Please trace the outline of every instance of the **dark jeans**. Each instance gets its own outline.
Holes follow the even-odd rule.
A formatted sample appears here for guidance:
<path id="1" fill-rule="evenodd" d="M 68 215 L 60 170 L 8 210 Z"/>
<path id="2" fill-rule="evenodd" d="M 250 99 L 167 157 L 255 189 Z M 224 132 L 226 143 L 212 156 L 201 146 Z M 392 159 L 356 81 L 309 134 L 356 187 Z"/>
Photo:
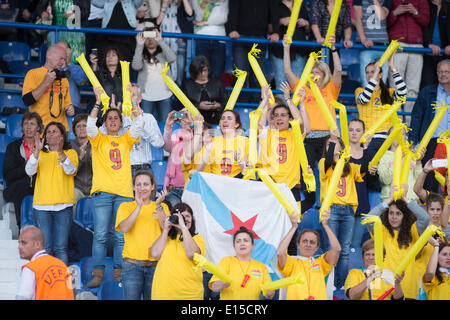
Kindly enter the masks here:
<path id="1" fill-rule="evenodd" d="M 424 185 L 424 189 L 430 191 L 438 193 L 439 191 L 440 185 L 438 181 L 435 178 L 434 174 L 428 174 L 425 180 Z M 433 159 L 437 144 L 437 138 L 432 138 L 429 142 L 424 156 L 422 160 L 422 166 L 424 166 L 428 160 Z"/>
<path id="2" fill-rule="evenodd" d="M 196 56 L 201 55 L 205 56 L 208 60 L 210 64 L 211 71 L 211 75 L 214 77 L 220 78 L 220 77 L 224 70 L 225 64 L 226 52 L 226 48 L 225 43 L 209 40 L 196 40 Z"/>

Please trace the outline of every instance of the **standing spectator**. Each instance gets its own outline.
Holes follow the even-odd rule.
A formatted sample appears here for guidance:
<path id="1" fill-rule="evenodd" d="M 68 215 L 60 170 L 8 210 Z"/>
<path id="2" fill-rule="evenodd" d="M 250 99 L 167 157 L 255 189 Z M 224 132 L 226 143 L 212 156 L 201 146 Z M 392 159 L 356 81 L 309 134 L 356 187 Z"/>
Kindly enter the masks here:
<path id="1" fill-rule="evenodd" d="M 36 134 L 41 134 L 44 128 L 40 116 L 35 112 L 28 112 L 23 115 L 21 124 L 23 135 L 22 137 L 8 144 L 6 151 L 2 170 L 6 185 L 6 189 L 4 189 L 3 194 L 5 202 L 13 202 L 16 218 L 18 228 L 21 229 L 21 205 L 23 198 L 28 195 L 33 195 L 36 176 L 28 176 L 25 170 L 25 166 L 30 156 L 34 152 L 35 146 L 35 140 Z"/>
<path id="2" fill-rule="evenodd" d="M 386 21 L 390 8 L 392 0 L 383 0 L 382 2 L 379 0 L 353 0 L 353 6 L 355 26 L 357 31 L 356 42 L 360 42 L 363 46 L 369 50 L 360 50 L 359 54 L 360 74 L 361 84 L 364 88 L 367 84 L 365 68 L 369 63 L 379 60 L 383 53 L 383 51 L 370 50 L 375 45 L 389 46 L 389 40 Z M 387 64 L 382 65 L 383 82 L 387 84 L 388 74 L 388 68 Z"/>
<path id="3" fill-rule="evenodd" d="M 281 83 L 287 80 L 284 72 L 283 57 L 283 48 L 278 45 L 272 45 L 269 47 L 270 59 L 274 73 L 276 89 L 280 90 Z M 282 39 L 287 30 L 289 23 L 294 0 L 277 0 L 277 10 L 279 22 L 279 38 Z M 291 67 L 295 73 L 300 74 L 304 68 L 310 50 L 305 47 L 296 47 L 290 47 L 288 60 L 292 63 Z M 307 40 L 307 36 L 309 33 L 309 26 L 308 15 L 306 5 L 302 4 L 294 33 L 292 37 L 292 41 L 303 41 Z"/>
<path id="4" fill-rule="evenodd" d="M 66 64 L 63 70 L 70 71 L 67 78 L 69 82 L 69 91 L 71 99 L 75 114 L 80 113 L 81 109 L 81 96 L 80 91 L 82 86 L 88 82 L 88 79 L 81 66 L 77 63 L 72 63 L 72 50 L 69 43 L 61 41 L 56 44 L 65 49 L 67 53 Z"/>
<path id="5" fill-rule="evenodd" d="M 423 282 L 428 300 L 449 300 L 450 298 L 449 274 L 450 264 L 450 243 L 443 243 L 439 244 L 434 238 L 430 238 L 430 242 L 434 248 L 433 253 L 429 261 L 425 275 L 423 277 Z"/>
<path id="6" fill-rule="evenodd" d="M 19 15 L 19 7 L 20 5 L 18 0 L 0 0 L 0 22 L 15 22 Z M 6 28 L 2 27 L 0 30 L 0 35 L 3 41 L 17 41 L 17 29 L 13 28 Z"/>
<path id="7" fill-rule="evenodd" d="M 397 0 L 392 0 L 391 10 L 388 16 L 387 25 L 389 36 L 389 40 L 398 40 L 402 47 L 423 48 L 423 41 L 422 28 L 428 25 L 429 21 L 429 8 L 427 0 L 413 0 L 409 1 Z M 419 92 L 423 61 L 423 56 L 419 53 L 414 53 L 402 52 L 395 55 L 394 64 L 398 67 L 398 71 L 405 81 L 408 91 L 407 97 L 416 98 Z M 403 111 L 411 112 L 413 106 L 413 102 L 406 102 L 402 107 Z M 390 86 L 394 88 L 394 79 L 390 74 Z"/>
<path id="8" fill-rule="evenodd" d="M 76 212 L 76 205 L 79 200 L 84 197 L 89 197 L 92 185 L 92 175 L 93 177 L 92 168 L 92 148 L 88 138 L 86 129 L 88 114 L 79 114 L 74 117 L 72 124 L 72 129 L 76 139 L 71 142 L 72 148 L 78 153 L 78 164 L 79 162 L 77 173 L 74 178 L 75 190 L 75 197 L 74 216 Z"/>
<path id="9" fill-rule="evenodd" d="M 249 0 L 245 1 L 237 0 L 229 0 L 229 12 L 227 24 L 227 33 L 230 38 L 235 39 L 242 37 L 251 37 L 265 39 L 267 38 L 271 42 L 279 42 L 279 21 L 277 13 L 277 5 L 276 1 L 270 0 Z M 252 47 L 252 43 L 236 43 L 233 43 L 232 53 L 233 57 L 233 65 L 239 69 L 247 72 L 246 86 L 250 88 L 258 88 L 259 84 L 252 70 L 248 61 L 248 53 Z M 263 70 L 267 46 L 259 43 L 257 48 L 261 50 L 257 59 L 258 63 Z M 259 94 L 254 94 L 254 101 L 260 98 Z M 268 28 L 271 24 L 271 30 Z"/>
<path id="10" fill-rule="evenodd" d="M 189 67 L 190 78 L 188 78 L 182 83 L 181 88 L 188 98 L 198 109 L 204 118 L 205 121 L 211 124 L 218 124 L 223 110 L 227 101 L 227 96 L 225 88 L 220 79 L 212 76 L 211 73 L 211 68 L 208 59 L 203 56 L 195 56 Z"/>
<path id="11" fill-rule="evenodd" d="M 76 173 L 78 165 L 78 159 L 76 151 L 71 148 L 64 126 L 58 122 L 50 122 L 44 130 L 43 139 L 41 140 L 40 135 L 36 133 L 35 140 L 35 150 L 30 156 L 26 164 L 25 169 L 26 173 L 31 176 L 37 173 L 36 181 L 33 199 L 33 218 L 37 225 L 43 232 L 45 236 L 45 248 L 48 253 L 53 255 L 61 260 L 67 265 L 69 261 L 68 258 L 68 242 L 71 225 L 73 217 L 73 206 L 75 202 L 74 183 L 74 177 Z"/>
<path id="12" fill-rule="evenodd" d="M 178 203 L 171 211 L 171 216 L 179 217 L 177 222 L 167 217 L 161 234 L 152 245 L 150 251 L 151 256 L 158 260 L 154 276 L 151 295 L 153 300 L 203 300 L 203 277 L 201 268 L 194 270 L 195 265 L 193 259 L 194 253 L 205 255 L 205 245 L 203 237 L 199 234 L 195 234 L 195 222 L 192 209 L 186 203 Z"/>
<path id="13" fill-rule="evenodd" d="M 328 30 L 328 27 L 335 1 L 333 0 L 312 0 L 311 5 L 311 13 L 310 24 L 313 35 L 318 43 L 323 44 Z M 354 45 L 351 40 L 352 30 L 352 24 L 350 11 L 350 7 L 347 1 L 342 1 L 341 7 L 335 30 L 335 41 L 339 42 L 343 39 L 344 48 L 350 48 Z"/>
<path id="14" fill-rule="evenodd" d="M 44 20 L 51 20 L 51 24 L 57 26 L 62 26 L 72 28 L 86 27 L 90 11 L 90 5 L 89 1 L 79 0 L 45 0 L 40 1 L 36 9 L 36 13 Z M 85 33 L 81 32 L 58 31 L 58 41 L 65 41 L 70 44 L 73 52 L 72 62 L 75 63 L 78 56 L 85 52 Z M 50 44 L 55 44 L 54 39 L 54 33 L 53 31 L 48 34 L 47 42 Z M 48 14 L 47 9 L 50 4 L 51 10 L 51 15 Z"/>
<path id="15" fill-rule="evenodd" d="M 91 3 L 96 7 L 104 9 L 104 14 L 102 22 L 102 28 L 132 30 L 136 29 L 137 25 L 136 12 L 144 0 L 91 0 Z M 101 57 L 103 54 L 102 49 L 111 46 L 117 47 L 118 49 L 123 55 L 125 61 L 131 61 L 133 57 L 135 45 L 135 40 L 133 36 L 126 36 L 110 34 L 101 38 L 101 42 L 98 45 L 99 53 Z"/>
<path id="16" fill-rule="evenodd" d="M 136 16 L 139 22 L 152 21 L 157 20 L 155 19 L 159 16 L 161 9 L 161 0 L 143 0 L 142 4 L 140 6 L 137 10 Z"/>
<path id="17" fill-rule="evenodd" d="M 229 0 L 201 0 L 203 1 L 193 0 L 192 5 L 195 19 L 193 21 L 195 34 L 218 36 L 226 36 L 225 24 L 227 23 L 229 8 Z M 211 67 L 211 76 L 219 78 L 224 70 L 226 58 L 226 48 L 225 41 L 203 40 L 196 40 L 196 56 L 203 55 L 208 59 Z"/>
<path id="18" fill-rule="evenodd" d="M 434 70 L 437 70 L 437 64 L 441 61 L 449 58 L 450 54 L 450 2 L 443 0 L 428 0 L 430 11 L 430 20 L 428 25 L 423 28 L 424 47 L 428 47 L 432 50 L 432 54 L 424 54 L 423 59 L 423 67 L 421 83 L 420 87 L 421 89 L 429 85 L 431 85 L 437 82 L 437 76 Z M 444 49 L 444 55 L 441 54 L 441 49 Z"/>
<path id="19" fill-rule="evenodd" d="M 93 205 L 94 225 L 94 236 L 92 250 L 94 268 L 93 273 L 93 279 L 88 283 L 88 287 L 99 287 L 103 281 L 105 264 L 104 260 L 106 253 L 108 238 L 112 230 L 120 204 L 131 200 L 133 196 L 130 157 L 130 153 L 133 146 L 138 140 L 141 134 L 143 125 L 142 111 L 137 104 L 133 105 L 133 113 L 134 117 L 132 125 L 125 134 L 119 136 L 119 131 L 123 124 L 121 113 L 117 108 L 110 108 L 105 114 L 105 126 L 108 134 L 104 134 L 95 126 L 100 106 L 100 89 L 95 87 L 96 103 L 87 120 L 87 132 L 92 148 L 92 163 L 93 175 L 91 193 Z M 122 231 L 114 231 L 113 254 L 114 280 L 121 281 L 122 255 L 124 239 Z M 132 94 L 132 102 L 136 103 L 136 96 Z"/>
<path id="20" fill-rule="evenodd" d="M 65 50 L 59 46 L 54 45 L 48 48 L 46 55 L 46 61 L 43 67 L 29 70 L 25 77 L 22 92 L 22 98 L 25 105 L 28 106 L 31 112 L 35 111 L 39 114 L 43 122 L 44 127 L 49 123 L 53 121 L 57 121 L 63 124 L 67 132 L 69 128 L 66 116 L 74 116 L 74 109 L 71 102 L 69 90 L 69 83 L 66 77 L 62 78 L 57 76 L 55 69 L 61 69 L 65 64 L 67 54 Z"/>
<path id="21" fill-rule="evenodd" d="M 102 26 L 102 21 L 104 14 L 104 8 L 99 8 L 93 5 L 91 0 L 90 7 L 90 11 L 86 27 L 101 28 Z M 86 50 L 85 55 L 88 56 L 92 51 L 92 49 L 98 49 L 98 44 L 100 43 L 100 39 L 104 36 L 103 34 L 93 33 L 85 33 L 85 44 Z"/>
<path id="22" fill-rule="evenodd" d="M 17 300 L 74 300 L 74 296 L 72 288 L 72 281 L 69 269 L 61 260 L 50 255 L 44 249 L 44 244 L 47 239 L 44 238 L 44 234 L 41 229 L 34 227 L 30 227 L 23 231 L 19 236 L 19 252 L 21 259 L 30 260 L 23 266 L 16 299 Z M 51 277 L 52 281 L 47 281 Z"/>
<path id="23" fill-rule="evenodd" d="M 170 64 L 176 61 L 176 55 L 163 40 L 159 31 L 156 27 L 149 26 L 136 36 L 137 45 L 131 65 L 134 70 L 138 71 L 138 77 L 137 82 L 141 89 L 143 98 L 141 106 L 144 112 L 152 114 L 158 122 L 163 122 L 171 110 L 171 102 L 172 92 L 167 86 L 161 74 L 161 73 L 167 61 Z M 156 37 L 143 37 L 147 32 L 154 32 Z M 171 76 L 170 69 L 167 75 Z"/>
<path id="24" fill-rule="evenodd" d="M 442 102 L 445 104 L 450 105 L 450 59 L 446 59 L 438 63 L 437 69 L 438 83 L 426 87 L 421 90 L 412 110 L 411 117 L 411 129 L 409 136 L 414 144 L 418 144 L 421 140 L 432 121 L 436 113 L 431 104 Z M 422 160 L 423 166 L 430 159 L 434 157 L 437 144 L 437 139 L 440 133 L 450 129 L 450 116 L 448 111 L 447 111 L 437 128 L 427 147 L 426 152 Z M 438 192 L 439 184 L 434 177 L 434 175 L 429 175 L 425 181 L 424 189 L 431 191 Z"/>
<path id="25" fill-rule="evenodd" d="M 124 232 L 124 239 L 122 283 L 124 287 L 124 300 L 140 300 L 142 294 L 145 300 L 150 300 L 153 277 L 156 268 L 157 260 L 150 255 L 150 249 L 155 240 L 160 236 L 166 217 L 169 213 L 167 205 L 162 202 L 166 194 L 164 192 L 155 202 L 150 199 L 155 195 L 157 187 L 153 174 L 145 171 L 138 171 L 133 178 L 133 188 L 135 192 L 135 201 L 122 203 L 118 209 L 117 218 L 115 222 L 115 230 Z"/>

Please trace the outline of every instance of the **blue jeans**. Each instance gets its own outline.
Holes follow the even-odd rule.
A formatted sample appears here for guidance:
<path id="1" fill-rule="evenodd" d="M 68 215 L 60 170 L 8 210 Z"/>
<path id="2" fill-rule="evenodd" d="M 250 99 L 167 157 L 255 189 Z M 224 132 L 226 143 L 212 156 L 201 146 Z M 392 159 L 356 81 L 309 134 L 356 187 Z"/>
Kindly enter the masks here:
<path id="1" fill-rule="evenodd" d="M 365 69 L 367 65 L 368 64 L 372 62 L 377 62 L 384 52 L 383 51 L 367 50 L 361 50 L 359 53 L 360 66 L 360 70 L 361 84 L 364 88 L 367 84 Z M 386 63 L 384 63 L 381 69 L 382 69 L 383 74 L 382 78 L 384 83 L 387 84 L 388 74 L 389 70 L 388 63 L 387 61 Z"/>
<path id="2" fill-rule="evenodd" d="M 350 247 L 353 234 L 354 219 L 354 213 L 352 205 L 339 205 L 335 204 L 330 207 L 330 217 L 328 224 L 331 229 L 336 236 L 341 246 L 341 251 L 338 263 L 335 268 L 335 276 L 334 280 L 336 289 L 340 289 L 344 285 L 348 272 L 349 259 Z M 327 238 L 328 246 L 328 250 L 332 248 Z"/>
<path id="3" fill-rule="evenodd" d="M 124 243 L 124 236 L 122 231 L 116 231 L 115 228 L 116 217 L 117 211 L 121 203 L 132 201 L 132 198 L 124 197 L 117 195 L 104 192 L 95 192 L 92 196 L 93 213 L 94 223 L 94 235 L 92 247 L 92 253 L 94 269 L 104 269 L 105 267 L 104 260 L 106 256 L 108 243 L 108 239 L 111 235 L 113 238 L 113 266 L 116 270 L 122 268 L 122 254 Z"/>
<path id="4" fill-rule="evenodd" d="M 73 207 L 71 206 L 59 211 L 48 211 L 33 209 L 33 218 L 39 228 L 43 231 L 45 239 L 45 249 L 48 254 L 52 255 L 61 260 L 68 266 L 68 242 L 73 216 Z"/>
<path id="5" fill-rule="evenodd" d="M 156 266 L 144 267 L 133 263 L 127 262 L 123 262 L 121 278 L 123 286 L 124 294 L 124 300 L 141 300 L 141 295 L 144 300 L 151 300 L 151 291 L 153 278 Z"/>
<path id="6" fill-rule="evenodd" d="M 168 98 L 163 100 L 157 101 L 152 101 L 142 100 L 141 105 L 140 105 L 142 109 L 144 112 L 152 114 L 158 122 L 165 122 L 172 108 L 171 107 L 171 98 Z"/>
<path id="7" fill-rule="evenodd" d="M 275 79 L 276 89 L 280 90 L 280 84 L 283 82 L 287 82 L 287 80 L 284 72 L 283 59 L 279 58 L 272 54 L 270 54 L 270 58 Z M 306 58 L 299 54 L 297 54 L 293 57 L 291 57 L 291 67 L 293 72 L 299 76 L 301 75 L 305 66 L 306 62 Z"/>
<path id="8" fill-rule="evenodd" d="M 219 78 L 224 71 L 226 56 L 226 46 L 224 42 L 220 42 L 211 40 L 196 40 L 196 54 L 197 56 L 201 55 L 205 56 L 208 60 L 210 64 L 211 76 Z"/>
<path id="9" fill-rule="evenodd" d="M 355 218 L 353 229 L 353 234 L 351 243 L 351 247 L 355 248 L 356 247 L 361 247 L 362 245 L 362 240 L 365 233 L 367 229 L 365 225 L 361 224 L 361 222 L 364 218 L 364 217 L 360 215 L 356 217 Z"/>
<path id="10" fill-rule="evenodd" d="M 177 56 L 176 57 L 177 70 L 176 81 L 180 86 L 184 79 L 185 75 L 186 64 L 187 44 L 186 42 L 178 42 Z"/>

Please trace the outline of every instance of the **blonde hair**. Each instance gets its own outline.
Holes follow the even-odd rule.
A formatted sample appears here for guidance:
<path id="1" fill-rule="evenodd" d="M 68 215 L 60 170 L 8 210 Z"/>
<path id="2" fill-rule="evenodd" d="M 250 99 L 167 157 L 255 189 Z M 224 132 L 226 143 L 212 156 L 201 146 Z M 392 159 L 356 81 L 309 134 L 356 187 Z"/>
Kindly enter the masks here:
<path id="1" fill-rule="evenodd" d="M 323 61 L 319 61 L 315 63 L 314 66 L 315 67 L 319 68 L 324 74 L 324 79 L 323 77 L 321 88 L 324 88 L 330 81 L 332 76 L 331 71 L 328 64 Z"/>

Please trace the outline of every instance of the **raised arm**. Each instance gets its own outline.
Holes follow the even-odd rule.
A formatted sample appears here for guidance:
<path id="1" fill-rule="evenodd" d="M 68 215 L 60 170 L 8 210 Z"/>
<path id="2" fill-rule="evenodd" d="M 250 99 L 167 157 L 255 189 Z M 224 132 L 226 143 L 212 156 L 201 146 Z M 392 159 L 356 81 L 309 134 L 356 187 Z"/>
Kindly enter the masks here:
<path id="1" fill-rule="evenodd" d="M 328 211 L 324 211 L 322 215 L 323 220 L 322 222 L 322 226 L 324 229 L 327 235 L 329 242 L 331 246 L 331 249 L 326 252 L 324 258 L 327 263 L 333 266 L 337 264 L 341 250 L 341 246 L 336 236 L 328 224 L 328 219 L 329 221 L 330 216 Z"/>
<path id="2" fill-rule="evenodd" d="M 297 223 L 299 215 L 295 213 L 291 213 L 289 217 L 292 225 L 290 229 L 286 235 L 280 243 L 277 250 L 277 256 L 278 264 L 281 269 L 284 269 L 287 259 L 287 250 L 290 242 L 293 236 L 295 236 L 298 227 L 298 223 Z"/>
<path id="3" fill-rule="evenodd" d="M 291 66 L 290 49 L 290 44 L 288 44 L 286 38 L 286 34 L 285 34 L 282 41 L 283 45 L 283 63 L 284 71 L 286 78 L 288 81 L 291 88 L 294 88 L 298 79 L 297 77 L 292 70 Z"/>

